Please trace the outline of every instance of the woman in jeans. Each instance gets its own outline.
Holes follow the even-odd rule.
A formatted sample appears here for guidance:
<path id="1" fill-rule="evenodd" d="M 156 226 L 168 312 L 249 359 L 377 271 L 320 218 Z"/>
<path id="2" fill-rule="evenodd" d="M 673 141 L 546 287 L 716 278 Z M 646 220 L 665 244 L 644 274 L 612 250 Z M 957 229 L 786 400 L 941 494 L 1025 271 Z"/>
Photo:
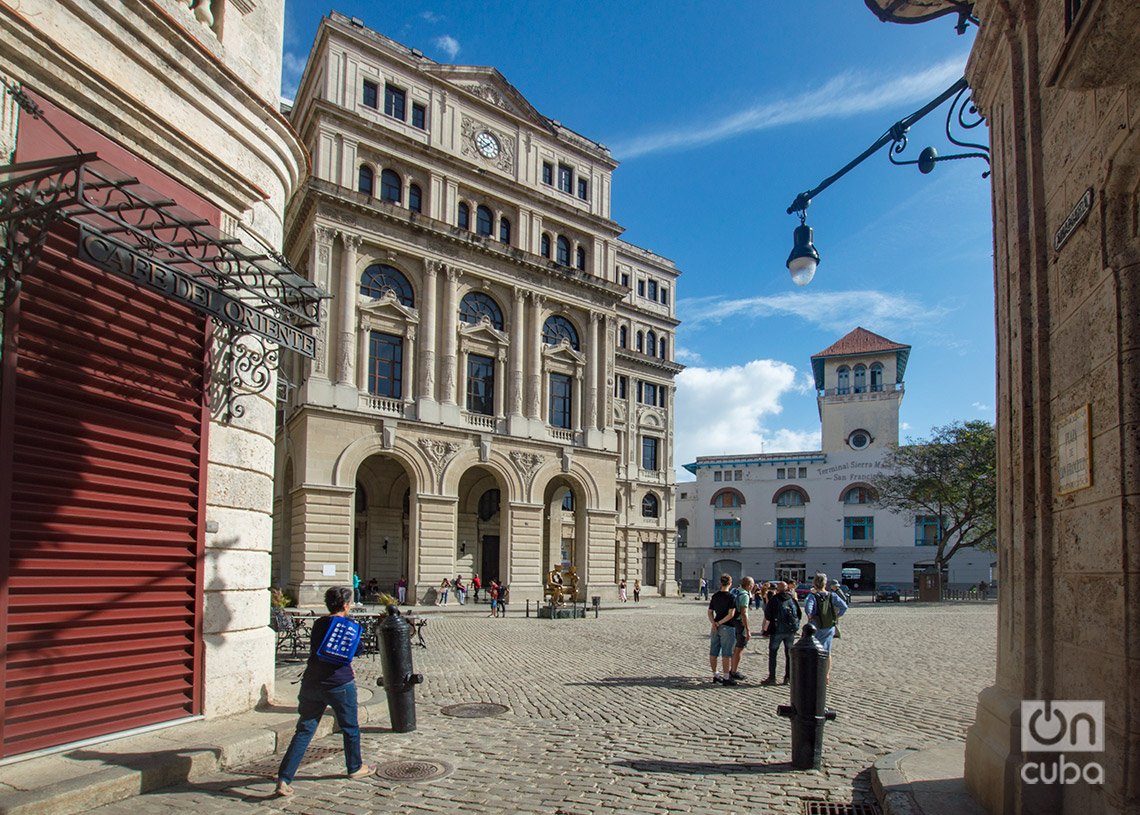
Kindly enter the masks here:
<path id="1" fill-rule="evenodd" d="M 291 784 L 306 750 L 327 707 L 331 707 L 342 731 L 348 778 L 359 778 L 369 775 L 374 768 L 362 763 L 360 745 L 356 688 L 351 663 L 340 666 L 317 658 L 317 652 L 334 617 L 345 617 L 353 598 L 353 589 L 347 586 L 336 586 L 328 589 L 325 594 L 325 602 L 330 614 L 317 620 L 313 625 L 308 663 L 302 678 L 298 706 L 299 720 L 293 737 L 278 769 L 276 791 L 279 796 L 293 795 Z"/>

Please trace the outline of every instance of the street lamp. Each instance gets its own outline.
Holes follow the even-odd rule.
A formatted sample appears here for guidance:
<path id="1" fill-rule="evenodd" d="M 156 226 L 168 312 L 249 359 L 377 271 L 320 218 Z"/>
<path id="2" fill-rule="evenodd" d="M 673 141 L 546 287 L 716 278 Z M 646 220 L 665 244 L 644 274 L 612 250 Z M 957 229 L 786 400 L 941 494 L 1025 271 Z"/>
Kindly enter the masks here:
<path id="1" fill-rule="evenodd" d="M 911 24 L 925 22 L 949 14 L 958 14 L 959 18 L 955 28 L 958 34 L 965 34 L 968 22 L 977 25 L 978 21 L 973 14 L 973 0 L 924 0 L 917 2 L 910 0 L 864 0 L 867 6 L 882 22 L 905 23 Z"/>
<path id="2" fill-rule="evenodd" d="M 806 224 L 806 211 L 800 211 L 800 217 L 801 225 L 794 230 L 794 244 L 786 264 L 794 283 L 799 286 L 807 286 L 813 278 L 820 259 L 819 255 L 813 244 L 813 229 Z"/>
<path id="3" fill-rule="evenodd" d="M 892 125 L 869 147 L 839 170 L 809 190 L 799 193 L 787 209 L 788 214 L 798 214 L 801 224 L 794 230 L 793 247 L 786 264 L 794 283 L 802 287 L 811 282 L 821 258 L 813 242 L 813 229 L 806 224 L 806 212 L 814 197 L 885 146 L 890 145 L 888 156 L 891 163 L 899 166 L 915 165 L 922 174 L 929 174 L 939 162 L 967 158 L 982 158 L 989 165 L 989 150 L 986 145 L 962 141 L 956 138 L 951 131 L 951 125 L 956 119 L 958 127 L 967 130 L 977 127 L 984 122 L 970 98 L 967 80 L 963 77 L 922 107 Z M 917 159 L 901 160 L 896 157 L 906 150 L 908 143 L 908 133 L 912 125 L 953 97 L 947 116 L 945 128 L 947 140 L 970 151 L 942 156 L 932 147 L 924 148 Z M 989 177 L 988 169 L 981 177 Z M 874 8 L 871 0 L 866 1 Z"/>

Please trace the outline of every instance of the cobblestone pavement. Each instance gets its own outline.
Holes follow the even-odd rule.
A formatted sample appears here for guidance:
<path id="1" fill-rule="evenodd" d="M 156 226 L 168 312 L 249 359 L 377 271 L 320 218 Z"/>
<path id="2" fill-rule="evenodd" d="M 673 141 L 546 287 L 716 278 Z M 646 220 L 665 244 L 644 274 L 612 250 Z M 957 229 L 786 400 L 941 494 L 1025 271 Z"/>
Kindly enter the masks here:
<path id="1" fill-rule="evenodd" d="M 417 693 L 418 731 L 392 735 L 382 699 L 362 737 L 366 763 L 414 759 L 445 762 L 454 771 L 432 782 L 395 783 L 376 777 L 347 781 L 340 752 L 300 768 L 292 799 L 274 798 L 271 780 L 250 773 L 233 772 L 94 810 L 101 815 L 188 812 L 204 815 L 270 811 L 293 813 L 369 813 L 484 812 L 572 815 L 613 811 L 636 813 L 802 813 L 804 800 L 873 802 L 868 769 L 879 756 L 901 749 L 962 738 L 974 714 L 977 693 L 993 680 L 997 610 L 994 604 L 884 605 L 859 602 L 843 620 L 843 638 L 837 642 L 829 703 L 840 716 L 826 727 L 823 770 L 794 772 L 790 767 L 790 724 L 775 715 L 776 704 L 788 702 L 787 688 L 758 686 L 766 671 L 766 642 L 747 651 L 740 668 L 750 679 L 735 688 L 712 684 L 708 673 L 705 604 L 690 600 L 653 600 L 650 607 L 604 609 L 600 619 L 541 621 L 514 613 L 506 620 L 463 614 L 436 614 L 425 632 L 431 647 L 412 649 L 417 670 L 426 676 Z M 466 720 L 440 714 L 441 706 L 479 701 L 508 705 L 506 715 Z M 357 660 L 358 685 L 372 687 L 379 672 L 379 659 Z M 295 687 L 281 681 L 277 696 L 290 697 Z M 336 734 L 313 745 L 338 747 Z"/>

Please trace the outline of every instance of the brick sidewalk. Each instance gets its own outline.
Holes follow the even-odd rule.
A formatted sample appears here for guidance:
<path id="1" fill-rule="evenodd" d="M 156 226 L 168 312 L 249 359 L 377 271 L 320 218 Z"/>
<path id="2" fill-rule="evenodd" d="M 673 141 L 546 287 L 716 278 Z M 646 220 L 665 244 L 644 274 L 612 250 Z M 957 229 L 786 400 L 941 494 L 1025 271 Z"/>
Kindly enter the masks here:
<path id="1" fill-rule="evenodd" d="M 367 762 L 414 758 L 445 763 L 453 771 L 436 781 L 398 784 L 375 777 L 348 782 L 339 752 L 303 767 L 294 784 L 297 794 L 289 799 L 273 798 L 271 781 L 251 773 L 232 772 L 92 810 L 101 815 L 184 812 L 206 815 L 274 810 L 313 813 L 474 812 L 570 814 L 610 811 L 642 813 L 801 813 L 804 799 L 873 802 L 868 769 L 878 757 L 902 749 L 962 738 L 973 717 L 977 693 L 993 679 L 996 609 L 994 605 L 857 604 L 843 622 L 843 637 L 837 644 L 829 704 L 840 714 L 826 729 L 823 771 L 792 771 L 789 767 L 789 723 L 775 715 L 776 705 L 787 701 L 787 688 L 761 688 L 755 683 L 766 673 L 766 653 L 750 648 L 741 664 L 750 681 L 732 689 L 710 683 L 707 668 L 707 627 L 703 602 L 652 599 L 652 609 L 606 609 L 600 619 L 543 621 L 516 616 L 503 620 L 465 615 L 436 615 L 426 633 L 430 648 L 412 650 L 417 670 L 427 677 L 418 692 L 418 731 L 410 734 L 390 734 L 384 707 L 375 711 L 362 737 Z M 462 719 L 440 715 L 444 705 L 476 701 L 501 703 L 511 711 L 494 718 Z M 380 660 L 367 658 L 357 661 L 358 684 L 373 687 Z M 338 748 L 340 739 L 332 735 L 313 746 Z M 294 695 L 296 687 L 281 683 L 278 698 Z"/>

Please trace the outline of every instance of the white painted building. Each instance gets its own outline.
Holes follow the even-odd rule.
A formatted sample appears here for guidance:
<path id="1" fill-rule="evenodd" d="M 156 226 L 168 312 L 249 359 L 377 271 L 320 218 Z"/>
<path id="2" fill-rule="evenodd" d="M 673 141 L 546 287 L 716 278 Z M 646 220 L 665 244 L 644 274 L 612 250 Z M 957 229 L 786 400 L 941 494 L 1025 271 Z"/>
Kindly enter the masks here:
<path id="1" fill-rule="evenodd" d="M 725 571 L 738 580 L 744 573 L 760 580 L 779 578 L 802 581 L 818 570 L 840 579 L 853 590 L 870 590 L 880 583 L 893 583 L 904 589 L 912 586 L 915 572 L 932 565 L 939 526 L 933 518 L 888 512 L 875 504 L 871 480 L 882 471 L 883 458 L 898 445 L 899 414 L 910 347 L 858 328 L 811 358 L 822 430 L 822 449 L 815 451 L 701 457 L 684 467 L 696 476 L 696 481 L 678 484 L 676 579 L 692 591 L 702 574 L 709 580 Z M 962 586 L 992 579 L 990 553 L 967 549 L 958 553 L 949 563 L 948 584 Z"/>

